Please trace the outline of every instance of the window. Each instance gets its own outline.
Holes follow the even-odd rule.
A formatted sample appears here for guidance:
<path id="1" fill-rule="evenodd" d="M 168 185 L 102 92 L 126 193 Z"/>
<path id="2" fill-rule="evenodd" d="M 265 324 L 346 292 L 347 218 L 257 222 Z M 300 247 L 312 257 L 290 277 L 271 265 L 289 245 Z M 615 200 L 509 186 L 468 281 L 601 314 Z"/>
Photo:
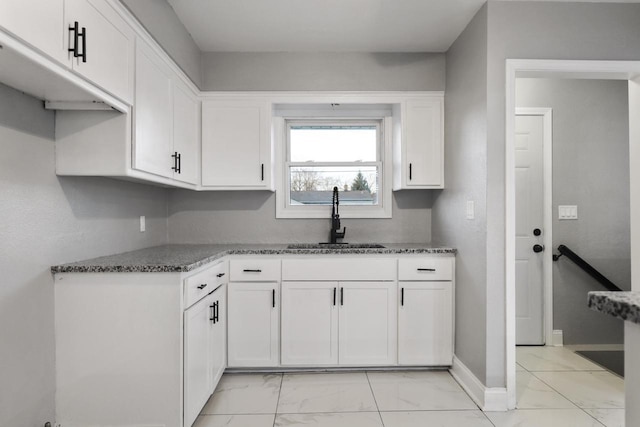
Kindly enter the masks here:
<path id="1" fill-rule="evenodd" d="M 284 136 L 282 145 L 283 159 L 281 170 L 282 174 L 277 196 L 278 200 L 277 218 L 302 218 L 329 217 L 332 201 L 332 193 L 335 186 L 339 189 L 340 215 L 346 218 L 371 218 L 390 217 L 390 191 L 385 191 L 388 182 L 384 175 L 385 141 L 383 119 L 365 119 L 361 120 L 333 118 L 324 120 L 318 119 L 283 119 Z"/>

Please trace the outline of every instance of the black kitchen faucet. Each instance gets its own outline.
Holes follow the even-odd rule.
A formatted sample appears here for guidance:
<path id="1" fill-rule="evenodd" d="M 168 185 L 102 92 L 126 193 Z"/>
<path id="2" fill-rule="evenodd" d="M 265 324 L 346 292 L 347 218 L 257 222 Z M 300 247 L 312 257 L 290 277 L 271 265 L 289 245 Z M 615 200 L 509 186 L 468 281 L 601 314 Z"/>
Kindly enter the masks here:
<path id="1" fill-rule="evenodd" d="M 338 188 L 334 186 L 333 190 L 332 205 L 332 214 L 331 218 L 332 222 L 330 243 L 334 244 L 337 243 L 337 239 L 341 239 L 344 238 L 346 231 L 346 227 L 344 227 L 342 231 L 338 231 L 340 230 L 339 203 L 339 199 Z"/>

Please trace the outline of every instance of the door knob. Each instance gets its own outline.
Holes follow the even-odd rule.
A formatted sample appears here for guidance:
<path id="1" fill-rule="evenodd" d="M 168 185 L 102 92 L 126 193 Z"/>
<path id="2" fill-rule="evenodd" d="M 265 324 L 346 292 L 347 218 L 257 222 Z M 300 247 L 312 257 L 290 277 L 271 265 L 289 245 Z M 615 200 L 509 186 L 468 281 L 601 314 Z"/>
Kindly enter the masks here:
<path id="1" fill-rule="evenodd" d="M 533 250 L 535 253 L 539 253 L 545 250 L 543 245 L 536 244 L 533 246 Z"/>
<path id="2" fill-rule="evenodd" d="M 541 230 L 539 228 L 535 228 L 533 231 L 533 235 L 536 236 L 540 236 L 541 234 Z"/>

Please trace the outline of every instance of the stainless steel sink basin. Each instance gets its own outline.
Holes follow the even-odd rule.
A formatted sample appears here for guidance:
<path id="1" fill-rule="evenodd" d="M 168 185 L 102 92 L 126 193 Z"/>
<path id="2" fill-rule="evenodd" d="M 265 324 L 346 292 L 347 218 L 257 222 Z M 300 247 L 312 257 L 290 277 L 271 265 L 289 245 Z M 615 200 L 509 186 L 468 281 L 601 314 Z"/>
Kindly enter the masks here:
<path id="1" fill-rule="evenodd" d="M 370 243 L 326 243 L 308 244 L 303 243 L 299 244 L 289 244 L 286 249 L 367 249 L 384 248 L 384 246 L 380 244 Z"/>

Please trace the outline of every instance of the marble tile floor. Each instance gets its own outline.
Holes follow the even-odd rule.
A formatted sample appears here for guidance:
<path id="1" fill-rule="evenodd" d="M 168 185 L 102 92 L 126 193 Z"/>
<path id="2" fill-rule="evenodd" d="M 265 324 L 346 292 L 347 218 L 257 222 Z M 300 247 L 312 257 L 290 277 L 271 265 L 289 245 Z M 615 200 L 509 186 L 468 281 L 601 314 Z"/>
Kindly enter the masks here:
<path id="1" fill-rule="evenodd" d="M 202 410 L 195 427 L 403 427 L 624 427 L 624 385 L 623 380 L 565 348 L 557 347 L 517 347 L 517 409 L 509 412 L 481 412 L 447 371 L 415 371 L 267 374 L 225 374 L 213 395 Z"/>

